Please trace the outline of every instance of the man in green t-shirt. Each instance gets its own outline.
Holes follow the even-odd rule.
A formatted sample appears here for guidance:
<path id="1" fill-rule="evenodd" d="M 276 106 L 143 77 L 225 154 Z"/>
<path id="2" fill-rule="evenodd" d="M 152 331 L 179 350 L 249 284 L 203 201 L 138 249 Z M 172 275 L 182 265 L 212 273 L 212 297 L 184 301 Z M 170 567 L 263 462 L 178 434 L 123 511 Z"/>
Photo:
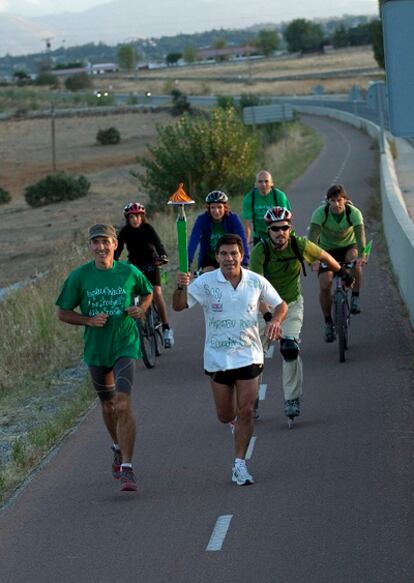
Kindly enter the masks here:
<path id="1" fill-rule="evenodd" d="M 244 195 L 242 209 L 242 217 L 244 224 L 248 242 L 250 244 L 255 244 L 262 238 L 267 236 L 267 229 L 263 217 L 268 209 L 277 206 L 291 210 L 291 206 L 289 201 L 284 192 L 276 188 L 273 183 L 272 175 L 267 170 L 260 170 L 256 176 L 256 182 L 254 188 Z"/>
<path id="2" fill-rule="evenodd" d="M 311 218 L 308 237 L 310 241 L 317 243 L 338 261 L 344 263 L 355 261 L 353 272 L 355 279 L 351 300 L 351 314 L 360 314 L 360 292 L 362 276 L 362 266 L 366 261 L 365 253 L 366 243 L 364 220 L 361 211 L 352 204 L 343 186 L 339 184 L 333 184 L 328 190 L 326 196 L 326 203 L 315 210 Z M 331 306 L 332 302 L 331 291 L 333 276 L 332 270 L 327 266 L 322 265 L 319 267 L 320 303 L 325 321 L 325 342 L 333 342 L 335 338 L 335 331 L 331 313 Z"/>
<path id="3" fill-rule="evenodd" d="M 340 265 L 334 258 L 315 244 L 303 237 L 299 237 L 292 234 L 292 214 L 288 209 L 281 207 L 274 207 L 266 212 L 264 218 L 268 235 L 252 249 L 250 265 L 251 270 L 266 277 L 282 298 L 288 305 L 288 314 L 283 323 L 280 344 L 280 349 L 283 359 L 283 387 L 285 403 L 285 415 L 291 419 L 300 414 L 300 397 L 302 393 L 303 376 L 302 363 L 299 353 L 300 336 L 303 320 L 303 298 L 301 292 L 301 286 L 300 277 L 305 261 L 311 264 L 318 260 L 326 263 L 332 271 L 336 272 L 348 282 L 352 283 L 353 279 Z M 267 312 L 263 318 L 268 319 Z"/>
<path id="4" fill-rule="evenodd" d="M 112 448 L 114 456 L 112 467 L 113 476 L 120 480 L 122 491 L 133 491 L 137 489 L 135 475 L 132 468 L 132 457 L 135 440 L 135 422 L 131 401 L 131 392 L 134 382 L 135 360 L 140 356 L 139 335 L 135 320 L 143 317 L 152 300 L 152 287 L 144 275 L 134 265 L 114 260 L 114 254 L 118 243 L 115 229 L 110 225 L 97 224 L 89 229 L 89 247 L 94 260 L 81 266 L 70 273 L 64 283 L 56 304 L 58 308 L 58 317 L 61 321 L 74 325 L 84 326 L 84 359 L 89 368 L 92 380 L 101 403 L 104 422 L 113 442 Z M 137 306 L 134 300 L 138 295 L 140 299 Z"/>

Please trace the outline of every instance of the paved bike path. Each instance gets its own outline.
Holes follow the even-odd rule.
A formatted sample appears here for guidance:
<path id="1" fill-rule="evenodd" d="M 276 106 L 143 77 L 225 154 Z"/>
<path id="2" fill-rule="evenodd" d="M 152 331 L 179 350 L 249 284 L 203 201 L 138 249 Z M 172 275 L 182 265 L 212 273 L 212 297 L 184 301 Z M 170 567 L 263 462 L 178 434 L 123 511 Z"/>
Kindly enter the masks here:
<path id="1" fill-rule="evenodd" d="M 303 413 L 295 428 L 289 432 L 282 410 L 280 358 L 277 351 L 266 362 L 263 383 L 267 385 L 266 398 L 261 403 L 250 467 L 257 483 L 249 488 L 237 488 L 230 483 L 232 442 L 229 430 L 216 421 L 207 379 L 202 373 L 202 313 L 198 310 L 174 315 L 177 346 L 162 356 L 155 369 L 148 371 L 140 363 L 134 402 L 139 426 L 135 460 L 139 483 L 139 495 L 120 493 L 110 474 L 111 455 L 98 408 L 93 411 L 14 503 L 0 515 L 0 581 L 5 582 L 103 582 L 126 579 L 145 583 L 178 582 L 250 582 L 252 578 L 261 583 L 362 583 L 406 583 L 412 572 L 412 436 L 410 432 L 412 393 L 412 364 L 408 347 L 413 335 L 401 313 L 396 292 L 376 252 L 364 274 L 363 313 L 352 321 L 351 347 L 347 363 L 339 364 L 336 346 L 324 344 L 317 296 L 317 280 L 310 273 L 304 281 L 305 320 L 302 344 L 305 376 Z M 320 156 L 289 191 L 295 211 L 297 231 L 303 234 L 309 215 L 335 177 L 345 184 L 355 203 L 365 210 L 369 188 L 366 182 L 375 165 L 368 137 L 340 123 L 306 118 L 322 134 L 325 146 Z M 227 533 L 222 533 L 222 550 L 211 552 L 206 550 L 218 517 L 231 517 Z"/>

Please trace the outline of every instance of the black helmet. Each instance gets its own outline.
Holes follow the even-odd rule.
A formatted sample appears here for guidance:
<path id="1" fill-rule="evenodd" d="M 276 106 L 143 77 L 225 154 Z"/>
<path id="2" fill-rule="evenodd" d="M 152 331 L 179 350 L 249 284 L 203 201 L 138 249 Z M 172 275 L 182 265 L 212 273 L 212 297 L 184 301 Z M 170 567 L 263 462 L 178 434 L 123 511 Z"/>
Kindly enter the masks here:
<path id="1" fill-rule="evenodd" d="M 215 191 L 212 191 L 206 196 L 205 201 L 207 204 L 218 203 L 224 203 L 228 202 L 228 197 L 224 192 L 217 190 L 213 190 Z"/>

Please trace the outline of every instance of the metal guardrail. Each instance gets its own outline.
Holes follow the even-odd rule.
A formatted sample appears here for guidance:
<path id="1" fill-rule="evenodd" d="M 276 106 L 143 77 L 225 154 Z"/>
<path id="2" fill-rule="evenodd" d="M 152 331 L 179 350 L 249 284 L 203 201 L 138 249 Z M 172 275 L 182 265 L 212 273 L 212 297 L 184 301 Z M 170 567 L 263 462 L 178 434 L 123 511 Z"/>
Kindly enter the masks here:
<path id="1" fill-rule="evenodd" d="M 293 120 L 294 115 L 293 110 L 290 104 L 283 103 L 281 104 L 277 104 L 247 107 L 243 108 L 243 120 L 245 125 L 257 125 L 275 122 L 284 122 Z"/>

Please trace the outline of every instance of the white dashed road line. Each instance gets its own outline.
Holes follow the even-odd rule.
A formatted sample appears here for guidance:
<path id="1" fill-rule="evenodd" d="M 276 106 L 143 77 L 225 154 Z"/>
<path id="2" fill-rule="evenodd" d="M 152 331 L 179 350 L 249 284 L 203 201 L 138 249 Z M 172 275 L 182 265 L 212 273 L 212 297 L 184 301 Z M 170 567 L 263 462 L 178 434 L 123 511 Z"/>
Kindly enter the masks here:
<path id="1" fill-rule="evenodd" d="M 259 399 L 260 401 L 265 399 L 267 388 L 267 384 L 260 384 L 259 389 L 259 394 L 258 392 Z"/>
<path id="2" fill-rule="evenodd" d="M 223 515 L 219 516 L 217 520 L 208 544 L 205 551 L 220 551 L 224 542 L 230 523 L 232 519 L 233 515 Z"/>
<path id="3" fill-rule="evenodd" d="M 256 440 L 256 436 L 252 436 L 250 440 L 248 448 L 245 456 L 246 460 L 248 460 L 252 457 L 255 444 Z"/>

